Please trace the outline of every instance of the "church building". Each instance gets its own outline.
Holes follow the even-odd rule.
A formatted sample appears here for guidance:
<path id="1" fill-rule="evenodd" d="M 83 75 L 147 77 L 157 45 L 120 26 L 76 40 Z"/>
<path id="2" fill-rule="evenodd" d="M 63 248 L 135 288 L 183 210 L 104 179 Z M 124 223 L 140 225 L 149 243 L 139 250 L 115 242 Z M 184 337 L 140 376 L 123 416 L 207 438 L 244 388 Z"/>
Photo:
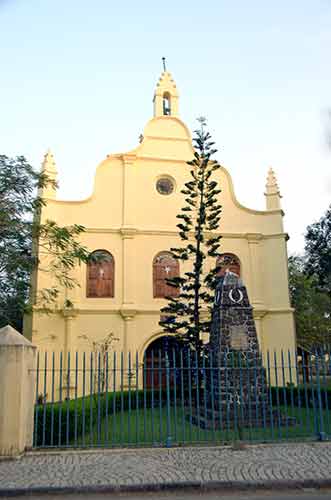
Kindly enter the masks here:
<path id="1" fill-rule="evenodd" d="M 147 124 L 136 148 L 128 152 L 108 155 L 97 167 L 92 195 L 80 201 L 64 201 L 57 199 L 56 188 L 48 186 L 42 193 L 48 203 L 42 210 L 42 220 L 51 219 L 63 227 L 78 223 L 87 229 L 81 236 L 81 241 L 92 253 L 99 253 L 99 261 L 76 267 L 73 274 L 81 286 L 62 292 L 52 313 L 46 314 L 35 305 L 30 324 L 30 331 L 24 332 L 39 349 L 60 352 L 90 351 L 89 341 L 103 340 L 111 331 L 118 339 L 114 348 L 118 351 L 138 353 L 139 363 L 151 347 L 160 345 L 160 340 L 164 335 L 160 326 L 160 310 L 166 303 L 165 297 L 175 291 L 164 282 L 166 278 L 178 275 L 187 270 L 171 256 L 170 248 L 180 246 L 176 217 L 183 205 L 183 196 L 180 191 L 189 179 L 189 166 L 185 163 L 193 158 L 192 135 L 180 117 L 179 92 L 170 73 L 164 70 L 155 88 L 153 116 Z M 220 224 L 221 239 L 221 273 L 228 269 L 238 274 L 246 285 L 253 309 L 259 343 L 263 354 L 268 350 L 295 350 L 295 336 L 293 314 L 289 298 L 286 242 L 288 237 L 283 228 L 283 213 L 280 203 L 281 198 L 273 170 L 268 171 L 265 193 L 265 211 L 244 207 L 236 198 L 230 173 L 222 166 L 214 175 L 222 191 L 219 200 L 223 208 Z M 49 151 L 43 161 L 43 171 L 56 180 L 57 171 L 53 156 Z M 51 276 L 39 271 L 36 280 L 36 291 L 51 285 Z M 65 307 L 67 298 L 72 302 L 73 307 Z"/>

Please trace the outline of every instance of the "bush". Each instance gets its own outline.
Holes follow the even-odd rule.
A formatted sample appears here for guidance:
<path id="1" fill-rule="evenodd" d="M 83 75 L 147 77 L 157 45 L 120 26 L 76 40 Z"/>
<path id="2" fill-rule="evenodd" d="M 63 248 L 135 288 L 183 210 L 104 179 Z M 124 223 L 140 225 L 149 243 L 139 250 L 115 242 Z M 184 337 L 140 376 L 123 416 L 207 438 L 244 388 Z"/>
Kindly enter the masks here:
<path id="1" fill-rule="evenodd" d="M 134 410 L 137 408 L 151 408 L 152 404 L 152 392 L 140 390 L 138 391 L 126 391 L 107 394 L 107 399 L 105 394 L 87 396 L 83 398 L 65 400 L 61 402 L 49 403 L 35 405 L 34 420 L 35 423 L 34 446 L 59 446 L 68 445 L 74 438 L 78 438 L 84 435 L 97 420 L 98 412 L 102 417 L 106 415 L 107 404 L 108 406 L 108 415 L 129 409 Z M 160 390 L 155 390 L 153 396 L 153 403 L 155 407 L 160 405 Z M 161 404 L 166 405 L 166 390 L 161 390 Z"/>
<path id="2" fill-rule="evenodd" d="M 300 406 L 304 408 L 320 408 L 324 409 L 328 408 L 331 409 L 331 388 L 321 388 L 320 395 L 318 394 L 317 387 L 308 386 L 304 387 L 300 386 L 289 386 L 285 387 L 270 387 L 272 403 L 275 406 L 279 405 L 284 407 L 284 405 L 297 407 Z"/>

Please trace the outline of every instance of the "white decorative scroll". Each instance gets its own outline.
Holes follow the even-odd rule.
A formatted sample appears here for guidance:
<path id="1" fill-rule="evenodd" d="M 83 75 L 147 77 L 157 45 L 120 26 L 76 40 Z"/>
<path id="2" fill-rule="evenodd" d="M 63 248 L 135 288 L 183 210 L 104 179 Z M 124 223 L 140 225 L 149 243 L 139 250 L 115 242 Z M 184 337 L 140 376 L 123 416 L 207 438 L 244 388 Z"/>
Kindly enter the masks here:
<path id="1" fill-rule="evenodd" d="M 239 303 L 243 300 L 243 294 L 241 290 L 240 289 L 231 289 L 229 293 L 229 297 L 231 301 L 238 304 Z M 237 299 L 234 298 L 233 295 L 234 290 L 239 294 L 239 298 Z"/>

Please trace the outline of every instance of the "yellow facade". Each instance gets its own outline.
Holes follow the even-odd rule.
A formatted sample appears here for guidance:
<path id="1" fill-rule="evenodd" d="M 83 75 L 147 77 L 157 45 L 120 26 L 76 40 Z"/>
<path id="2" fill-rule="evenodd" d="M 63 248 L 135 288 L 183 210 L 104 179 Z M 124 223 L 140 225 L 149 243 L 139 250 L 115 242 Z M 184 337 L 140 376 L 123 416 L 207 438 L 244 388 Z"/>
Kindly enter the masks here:
<path id="1" fill-rule="evenodd" d="M 55 189 L 48 188 L 44 194 L 48 202 L 42 213 L 42 220 L 51 219 L 62 225 L 80 224 L 87 228 L 80 241 L 92 251 L 99 249 L 108 250 L 114 256 L 115 268 L 114 298 L 87 298 L 86 293 L 86 266 L 76 267 L 74 274 L 81 286 L 66 294 L 74 304 L 74 309 L 63 308 L 65 296 L 59 297 L 56 312 L 46 315 L 35 308 L 32 318 L 32 330 L 25 333 L 41 349 L 61 351 L 89 350 L 85 336 L 98 341 L 112 331 L 119 339 L 115 349 L 125 353 L 138 351 L 140 362 L 148 345 L 162 334 L 159 324 L 161 308 L 166 300 L 153 298 L 153 259 L 161 251 L 165 251 L 179 244 L 176 216 L 183 204 L 183 196 L 180 191 L 190 175 L 186 163 L 193 155 L 192 140 L 189 130 L 179 117 L 179 98 L 176 86 L 170 74 L 163 72 L 154 95 L 154 116 L 146 125 L 142 139 L 137 148 L 127 153 L 107 156 L 97 168 L 93 194 L 83 201 L 57 201 Z M 280 195 L 273 172 L 269 171 L 266 189 L 266 211 L 259 211 L 244 207 L 236 199 L 230 174 L 223 166 L 215 175 L 223 192 L 219 195 L 223 211 L 220 227 L 222 251 L 235 254 L 240 259 L 242 274 L 253 307 L 261 351 L 280 349 L 295 351 L 295 339 L 293 315 L 289 300 L 287 264 L 286 234 L 283 228 L 283 213 L 280 207 Z M 156 181 L 163 176 L 172 179 L 175 189 L 171 195 L 161 195 L 156 188 Z M 56 178 L 56 168 L 52 155 L 48 152 L 43 165 L 44 170 Z M 37 273 L 37 290 L 50 285 L 50 275 Z M 165 110 L 165 103 L 170 106 L 170 110 Z"/>

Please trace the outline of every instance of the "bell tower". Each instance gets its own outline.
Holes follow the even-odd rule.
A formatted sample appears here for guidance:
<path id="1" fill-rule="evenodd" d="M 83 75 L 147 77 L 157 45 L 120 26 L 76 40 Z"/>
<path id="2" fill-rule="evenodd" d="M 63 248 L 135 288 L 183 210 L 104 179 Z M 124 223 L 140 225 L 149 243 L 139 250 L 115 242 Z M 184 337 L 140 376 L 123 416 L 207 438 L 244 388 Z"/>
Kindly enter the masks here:
<path id="1" fill-rule="evenodd" d="M 173 116 L 178 117 L 178 104 L 179 96 L 176 85 L 170 73 L 166 69 L 165 58 L 161 58 L 163 59 L 163 68 L 164 70 L 161 75 L 157 84 L 153 99 L 154 105 L 154 117 L 167 116 Z"/>

